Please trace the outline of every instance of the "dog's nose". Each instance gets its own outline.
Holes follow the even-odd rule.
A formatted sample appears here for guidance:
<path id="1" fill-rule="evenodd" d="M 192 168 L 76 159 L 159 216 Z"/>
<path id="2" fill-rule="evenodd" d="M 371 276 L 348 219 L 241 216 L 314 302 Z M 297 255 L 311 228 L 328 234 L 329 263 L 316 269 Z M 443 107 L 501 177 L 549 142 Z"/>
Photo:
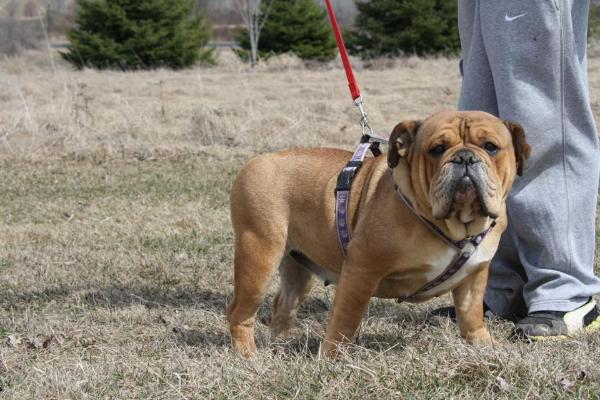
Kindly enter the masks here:
<path id="1" fill-rule="evenodd" d="M 476 155 L 472 152 L 469 150 L 459 150 L 454 156 L 452 160 L 452 162 L 457 164 L 472 165 L 480 161 Z"/>

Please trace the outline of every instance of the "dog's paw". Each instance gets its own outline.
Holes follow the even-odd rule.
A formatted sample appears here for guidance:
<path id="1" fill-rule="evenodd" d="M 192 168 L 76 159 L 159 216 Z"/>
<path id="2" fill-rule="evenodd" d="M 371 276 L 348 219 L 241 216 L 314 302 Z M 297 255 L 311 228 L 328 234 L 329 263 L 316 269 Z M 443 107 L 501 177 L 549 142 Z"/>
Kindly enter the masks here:
<path id="1" fill-rule="evenodd" d="M 251 357 L 257 353 L 257 348 L 254 339 L 254 329 L 251 327 L 246 327 L 239 325 L 230 327 L 231 338 L 233 347 L 240 355 L 246 358 Z"/>
<path id="2" fill-rule="evenodd" d="M 473 332 L 469 332 L 465 335 L 465 339 L 469 344 L 477 346 L 489 346 L 493 345 L 493 341 L 492 337 L 487 328 L 482 328 Z"/>
<path id="3" fill-rule="evenodd" d="M 242 357 L 247 358 L 253 357 L 256 354 L 257 350 L 256 345 L 253 343 L 234 343 L 233 346 L 237 353 L 241 355 Z"/>

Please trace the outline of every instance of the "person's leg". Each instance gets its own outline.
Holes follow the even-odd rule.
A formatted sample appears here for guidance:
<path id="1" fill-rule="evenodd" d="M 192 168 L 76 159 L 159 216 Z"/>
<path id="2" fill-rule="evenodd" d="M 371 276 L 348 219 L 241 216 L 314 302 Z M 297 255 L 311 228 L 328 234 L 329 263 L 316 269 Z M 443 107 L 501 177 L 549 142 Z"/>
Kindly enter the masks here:
<path id="1" fill-rule="evenodd" d="M 461 57 L 463 65 L 463 79 L 458 108 L 462 110 L 482 110 L 498 116 L 498 110 L 494 80 L 483 38 L 483 30 L 488 28 L 481 26 L 480 0 L 459 0 L 458 4 L 459 14 L 458 19 L 461 44 Z M 514 244 L 514 234 L 510 228 L 503 236 L 500 246 L 491 269 L 485 303 L 495 314 L 515 319 L 515 314 L 519 316 L 526 314 L 522 293 L 522 289 L 525 282 L 524 272 L 520 264 Z"/>
<path id="2" fill-rule="evenodd" d="M 516 181 L 508 201 L 510 229 L 503 239 L 503 246 L 491 268 L 490 281 L 485 300 L 493 309 L 509 307 L 506 292 L 516 287 L 513 283 L 514 274 L 505 277 L 506 267 L 511 267 L 516 271 L 523 266 L 526 278 L 523 294 L 529 313 L 545 310 L 570 311 L 586 303 L 591 296 L 600 292 L 600 281 L 594 274 L 595 220 L 600 172 L 600 158 L 598 136 L 589 103 L 586 64 L 586 40 L 588 0 L 516 0 L 500 1 L 485 0 L 480 2 L 482 34 L 492 73 L 498 105 L 498 117 L 522 123 L 533 151 L 523 177 Z M 502 262 L 512 259 L 513 266 Z"/>
<path id="3" fill-rule="evenodd" d="M 482 36 L 482 28 L 480 24 L 479 0 L 458 0 L 458 16 L 463 78 L 458 106 L 459 110 L 482 110 L 497 116 L 498 111 L 494 83 Z"/>

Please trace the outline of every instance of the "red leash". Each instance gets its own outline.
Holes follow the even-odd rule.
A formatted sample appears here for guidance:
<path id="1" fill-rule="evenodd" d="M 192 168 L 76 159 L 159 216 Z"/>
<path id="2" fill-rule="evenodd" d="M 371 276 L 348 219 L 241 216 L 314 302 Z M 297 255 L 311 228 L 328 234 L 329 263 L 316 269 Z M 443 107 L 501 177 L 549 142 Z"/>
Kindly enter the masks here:
<path id="1" fill-rule="evenodd" d="M 369 142 L 373 144 L 371 150 L 375 156 L 381 154 L 378 147 L 380 143 L 388 143 L 387 139 L 375 135 L 372 129 L 369 125 L 361 94 L 360 89 L 356 80 L 343 39 L 341 31 L 330 0 L 325 0 L 326 5 L 329 16 L 340 54 L 347 78 L 351 96 L 360 113 L 360 121 L 362 137 L 360 142 Z"/>
<path id="2" fill-rule="evenodd" d="M 352 100 L 357 101 L 355 100 L 361 97 L 360 89 L 358 85 L 350 63 L 349 58 L 337 20 L 332 6 L 330 0 L 326 0 L 326 5 L 331 23 L 337 43 L 342 60 L 349 85 L 350 93 L 351 91 Z"/>

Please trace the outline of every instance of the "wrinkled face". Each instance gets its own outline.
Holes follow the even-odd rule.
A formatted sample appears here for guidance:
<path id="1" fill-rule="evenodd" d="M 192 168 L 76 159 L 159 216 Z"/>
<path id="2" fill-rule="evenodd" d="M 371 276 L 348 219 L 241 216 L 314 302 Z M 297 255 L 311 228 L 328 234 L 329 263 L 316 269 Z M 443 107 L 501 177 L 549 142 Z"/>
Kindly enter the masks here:
<path id="1" fill-rule="evenodd" d="M 387 158 L 391 168 L 399 164 L 409 169 L 407 176 L 414 192 L 415 199 L 422 207 L 430 210 L 434 219 L 453 219 L 462 224 L 470 224 L 481 218 L 496 218 L 501 211 L 503 203 L 511 187 L 517 173 L 521 174 L 524 160 L 529 156 L 530 149 L 525 140 L 523 129 L 517 124 L 502 121 L 492 115 L 482 112 L 443 112 L 434 115 L 422 122 L 416 121 L 401 123 L 395 129 L 390 139 L 390 151 Z M 400 164 L 402 158 L 406 161 Z"/>

